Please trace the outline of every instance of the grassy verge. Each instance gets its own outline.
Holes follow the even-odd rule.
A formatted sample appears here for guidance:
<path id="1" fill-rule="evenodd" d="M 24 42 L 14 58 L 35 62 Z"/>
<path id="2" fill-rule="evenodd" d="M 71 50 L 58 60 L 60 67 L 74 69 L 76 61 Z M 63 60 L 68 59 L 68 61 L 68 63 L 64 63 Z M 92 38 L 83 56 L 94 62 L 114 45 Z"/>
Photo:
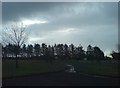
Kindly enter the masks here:
<path id="1" fill-rule="evenodd" d="M 39 73 L 53 72 L 63 70 L 64 68 L 64 64 L 61 62 L 53 62 L 53 64 L 47 63 L 46 61 L 42 60 L 19 60 L 19 68 L 16 69 L 15 66 L 15 60 L 3 60 L 2 65 L 2 74 L 3 78 L 6 77 L 12 77 L 16 76 L 27 75 Z"/>
<path id="2" fill-rule="evenodd" d="M 83 73 L 95 75 L 104 75 L 108 76 L 119 77 L 119 72 L 120 64 L 118 63 L 107 62 L 99 61 L 101 62 L 93 61 L 83 61 L 70 60 L 65 62 L 69 62 L 67 63 L 71 64 L 75 67 L 76 71 Z"/>

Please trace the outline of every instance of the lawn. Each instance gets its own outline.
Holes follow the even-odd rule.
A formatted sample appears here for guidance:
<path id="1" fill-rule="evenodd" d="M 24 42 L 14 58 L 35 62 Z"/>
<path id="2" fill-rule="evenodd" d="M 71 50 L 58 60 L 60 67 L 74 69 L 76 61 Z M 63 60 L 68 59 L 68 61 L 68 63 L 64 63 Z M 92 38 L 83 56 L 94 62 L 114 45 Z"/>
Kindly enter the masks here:
<path id="1" fill-rule="evenodd" d="M 11 77 L 15 76 L 28 75 L 32 74 L 41 73 L 53 72 L 60 71 L 65 69 L 65 64 L 68 64 L 73 65 L 76 71 L 79 72 L 87 74 L 97 75 L 101 75 L 112 76 L 117 77 L 119 76 L 119 72 L 118 69 L 120 66 L 120 64 L 111 62 L 107 62 L 99 61 L 101 62 L 93 61 L 85 61 L 71 60 L 67 60 L 61 61 L 63 60 L 56 62 L 54 60 L 53 64 L 47 62 L 43 60 L 34 60 L 36 59 L 29 60 L 31 59 L 23 60 L 19 60 L 19 67 L 17 70 L 15 67 L 15 60 L 11 60 L 7 59 L 8 60 L 3 60 L 2 63 L 2 69 L 3 69 L 2 71 L 3 77 Z"/>
<path id="2" fill-rule="evenodd" d="M 116 63 L 103 61 L 98 62 L 96 61 L 82 61 L 71 60 L 67 61 L 68 63 L 74 66 L 77 72 L 85 73 L 85 74 L 100 75 L 109 76 L 118 77 L 119 75 L 119 73 L 120 63 Z"/>
<path id="3" fill-rule="evenodd" d="M 53 72 L 58 71 L 64 70 L 64 63 L 58 62 L 53 62 L 53 64 L 47 62 L 43 60 L 19 60 L 19 68 L 15 68 L 15 60 L 11 60 L 7 59 L 8 60 L 3 60 L 2 63 L 2 76 L 5 77 L 10 77 L 23 75 L 27 75 L 39 73 Z"/>

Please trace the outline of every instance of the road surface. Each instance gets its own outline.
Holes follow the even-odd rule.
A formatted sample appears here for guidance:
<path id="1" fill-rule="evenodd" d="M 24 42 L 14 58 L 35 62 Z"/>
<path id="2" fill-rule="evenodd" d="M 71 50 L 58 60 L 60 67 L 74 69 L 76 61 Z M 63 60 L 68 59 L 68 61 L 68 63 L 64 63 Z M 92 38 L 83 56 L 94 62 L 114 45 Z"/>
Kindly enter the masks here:
<path id="1" fill-rule="evenodd" d="M 61 72 L 57 72 L 59 73 L 54 73 L 39 75 L 35 75 L 20 77 L 11 78 L 3 79 L 3 87 L 6 86 L 118 86 L 118 84 L 119 78 L 115 78 L 103 77 L 97 77 L 84 75 L 77 73 Z"/>

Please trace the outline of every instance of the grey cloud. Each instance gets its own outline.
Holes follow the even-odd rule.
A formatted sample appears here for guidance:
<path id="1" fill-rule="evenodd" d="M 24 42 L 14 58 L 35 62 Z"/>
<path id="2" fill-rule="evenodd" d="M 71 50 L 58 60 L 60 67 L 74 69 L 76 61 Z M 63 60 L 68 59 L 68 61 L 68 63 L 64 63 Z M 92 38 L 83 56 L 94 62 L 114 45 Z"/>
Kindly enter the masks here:
<path id="1" fill-rule="evenodd" d="M 5 21 L 12 20 L 16 20 L 20 18 L 21 17 L 29 18 L 32 17 L 36 17 L 36 13 L 38 13 L 38 16 L 41 15 L 46 17 L 52 15 L 50 16 L 56 17 L 54 16 L 58 17 L 59 15 L 62 16 L 60 15 L 65 15 L 65 13 L 69 13 L 67 14 L 69 15 L 73 13 L 74 14 L 77 9 L 80 13 L 81 11 L 79 10 L 83 10 L 78 8 L 84 7 L 82 8 L 87 7 L 87 9 L 88 13 L 82 14 L 82 15 L 86 16 L 90 16 L 93 14 L 89 14 L 90 10 L 91 12 L 91 8 L 94 9 L 99 8 L 105 10 L 104 12 L 108 14 L 110 14 L 106 16 L 115 15 L 117 6 L 114 5 L 115 4 L 117 5 L 117 3 L 70 3 L 66 2 L 68 3 L 63 2 L 65 3 L 59 2 L 60 3 L 56 2 L 55 3 L 47 2 L 25 2 L 27 3 L 23 2 L 19 2 L 21 3 L 15 2 L 3 2 L 3 22 Z M 112 9 L 112 10 L 108 8 L 112 8 L 110 7 L 115 6 Z M 100 7 L 104 5 L 106 7 Z M 95 14 L 98 12 L 94 12 Z M 94 16 L 93 16 L 91 17 L 96 17 Z M 77 7 L 75 8 L 72 7 Z M 84 10 L 86 10 L 85 8 Z M 81 17 L 81 13 L 80 15 Z"/>

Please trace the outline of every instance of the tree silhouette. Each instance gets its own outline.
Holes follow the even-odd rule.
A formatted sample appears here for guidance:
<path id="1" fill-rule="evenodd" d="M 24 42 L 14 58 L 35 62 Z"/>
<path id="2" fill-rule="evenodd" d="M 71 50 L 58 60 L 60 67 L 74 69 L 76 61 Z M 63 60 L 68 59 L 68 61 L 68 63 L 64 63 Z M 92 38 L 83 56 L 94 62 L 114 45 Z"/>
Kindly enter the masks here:
<path id="1" fill-rule="evenodd" d="M 95 46 L 94 49 L 94 55 L 95 59 L 99 61 L 99 60 L 103 60 L 104 59 L 104 55 L 103 51 L 101 51 L 99 47 Z"/>
<path id="2" fill-rule="evenodd" d="M 35 44 L 34 46 L 34 50 L 35 56 L 38 56 L 36 57 L 40 56 L 40 51 L 41 53 L 40 49 L 40 45 L 39 44 Z"/>
<path id="3" fill-rule="evenodd" d="M 74 58 L 75 54 L 75 49 L 74 51 L 75 48 L 73 44 L 72 44 L 68 47 L 70 47 L 70 59 L 73 58 Z"/>
<path id="4" fill-rule="evenodd" d="M 18 56 L 20 53 L 20 49 L 23 44 L 24 44 L 27 39 L 26 27 L 21 23 L 12 23 L 14 24 L 10 24 L 4 27 L 3 28 L 2 36 L 2 40 L 4 44 L 13 44 L 14 46 L 14 51 L 16 58 L 16 68 L 18 68 Z"/>
<path id="5" fill-rule="evenodd" d="M 33 55 L 33 44 L 32 46 L 31 44 L 27 46 L 27 57 L 32 57 Z"/>
<path id="6" fill-rule="evenodd" d="M 118 52 L 112 51 L 111 55 L 114 61 L 115 60 L 120 60 L 120 52 Z"/>
<path id="7" fill-rule="evenodd" d="M 49 56 L 48 60 L 50 61 L 51 65 L 54 59 L 54 47 L 52 45 L 52 48 L 49 44 L 48 49 L 48 58 Z"/>
<path id="8" fill-rule="evenodd" d="M 76 53 L 77 58 L 75 58 L 79 60 L 83 60 L 84 57 L 85 59 L 85 51 L 84 51 L 82 46 L 80 45 L 81 46 L 77 46 L 79 47 L 75 49 L 77 50 Z"/>
<path id="9" fill-rule="evenodd" d="M 86 55 L 88 60 L 94 60 L 94 48 L 90 45 L 88 45 Z"/>
<path id="10" fill-rule="evenodd" d="M 57 48 L 57 55 L 59 59 L 63 59 L 63 51 L 64 53 L 63 48 L 63 44 L 58 44 L 56 48 Z"/>
<path id="11" fill-rule="evenodd" d="M 69 48 L 67 44 L 65 44 L 64 47 L 64 55 L 65 53 L 64 57 L 65 59 L 69 59 L 70 58 L 69 55 L 69 49 L 67 48 Z"/>
<path id="12" fill-rule="evenodd" d="M 22 57 L 27 57 L 27 48 L 25 44 L 24 44 L 22 48 L 22 52 L 21 50 L 22 54 Z"/>

